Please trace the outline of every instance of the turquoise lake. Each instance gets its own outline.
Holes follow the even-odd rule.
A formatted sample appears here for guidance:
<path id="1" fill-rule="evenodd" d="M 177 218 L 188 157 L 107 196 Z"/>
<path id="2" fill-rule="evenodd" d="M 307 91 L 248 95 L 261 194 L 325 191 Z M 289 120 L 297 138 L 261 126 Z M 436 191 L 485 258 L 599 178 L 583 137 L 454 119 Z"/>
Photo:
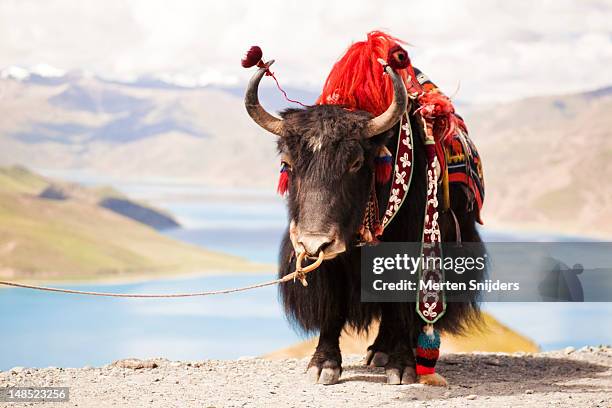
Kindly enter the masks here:
<path id="1" fill-rule="evenodd" d="M 155 300 L 151 299 L 115 299 L 62 295 L 18 289 L 0 289 L 0 371 L 16 366 L 46 367 L 51 366 L 75 367 L 106 364 L 117 359 L 131 357 L 145 358 L 162 356 L 171 359 L 225 359 L 260 355 L 289 345 L 303 338 L 288 325 L 279 306 L 276 287 L 269 287 L 242 293 L 204 298 Z M 169 236 L 201 246 L 242 256 L 257 261 L 274 263 L 285 220 L 284 203 L 271 192 L 208 189 L 197 185 L 122 183 L 110 181 L 114 186 L 134 198 L 144 200 L 167 210 L 177 217 L 183 228 L 165 232 Z M 606 344 L 612 343 L 612 306 L 608 303 L 492 303 L 483 306 L 505 324 L 533 339 L 545 350 L 571 346 Z M 252 275 L 214 276 L 161 280 L 124 284 L 74 285 L 68 287 L 79 289 L 125 293 L 150 292 L 186 292 L 218 289 L 245 285 L 272 278 L 274 270 L 268 275 Z M 572 239 L 539 235 L 523 236 L 504 234 L 484 230 L 483 235 L 488 241 Z M 58 175 L 87 184 L 109 184 L 109 181 L 74 175 Z"/>

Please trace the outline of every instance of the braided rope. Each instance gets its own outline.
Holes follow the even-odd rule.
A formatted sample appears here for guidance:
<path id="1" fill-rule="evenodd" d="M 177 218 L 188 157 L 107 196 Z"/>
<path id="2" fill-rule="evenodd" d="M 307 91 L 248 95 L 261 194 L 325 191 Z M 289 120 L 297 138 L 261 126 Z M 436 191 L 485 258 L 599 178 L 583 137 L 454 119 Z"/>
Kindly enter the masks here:
<path id="1" fill-rule="evenodd" d="M 305 267 L 300 266 L 305 256 L 304 252 L 296 259 L 296 270 L 293 272 L 281 278 L 269 281 L 241 287 L 209 291 L 186 293 L 156 294 L 125 294 L 105 292 L 85 291 L 57 288 L 26 284 L 14 282 L 0 281 L 0 285 L 44 291 L 71 294 L 95 296 L 108 297 L 131 298 L 178 298 L 207 296 L 240 292 L 278 284 L 298 279 L 304 286 L 308 286 L 304 275 L 313 271 L 319 267 L 323 261 L 324 254 L 322 250 L 315 262 Z"/>

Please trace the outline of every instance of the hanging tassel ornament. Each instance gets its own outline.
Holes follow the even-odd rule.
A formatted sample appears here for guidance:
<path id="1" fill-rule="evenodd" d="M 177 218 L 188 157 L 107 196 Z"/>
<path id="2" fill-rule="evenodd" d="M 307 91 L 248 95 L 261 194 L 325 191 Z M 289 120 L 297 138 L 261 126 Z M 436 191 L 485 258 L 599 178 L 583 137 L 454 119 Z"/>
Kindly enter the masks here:
<path id="1" fill-rule="evenodd" d="M 373 182 L 370 194 L 370 198 L 366 206 L 362 223 L 358 231 L 359 236 L 358 239 L 361 244 L 375 244 L 378 242 L 378 238 L 382 235 L 384 229 L 379 218 L 379 213 L 378 200 L 376 194 L 376 188 Z"/>
<path id="2" fill-rule="evenodd" d="M 259 46 L 252 46 L 241 60 L 241 64 L 243 68 L 250 68 L 256 66 L 259 68 L 266 68 L 266 72 L 265 75 L 273 78 L 279 91 L 283 94 L 284 98 L 289 102 L 301 105 L 303 108 L 308 106 L 299 101 L 289 98 L 286 92 L 280 85 L 276 77 L 272 71 L 270 71 L 268 67 L 274 62 L 274 60 L 264 63 L 263 58 L 263 52 Z"/>
<path id="3" fill-rule="evenodd" d="M 376 182 L 379 184 L 385 184 L 390 181 L 392 170 L 392 160 L 393 158 L 391 153 L 387 147 L 383 146 L 380 150 L 378 155 L 375 159 L 375 168 Z"/>
<path id="4" fill-rule="evenodd" d="M 435 373 L 435 367 L 439 356 L 440 340 L 440 336 L 439 331 L 435 330 L 431 324 L 427 324 L 419 335 L 417 343 L 416 358 L 416 374 L 420 376 L 423 375 L 430 375 Z"/>
<path id="5" fill-rule="evenodd" d="M 283 196 L 287 193 L 289 185 L 289 166 L 287 163 L 283 162 L 281 166 L 279 180 L 277 188 L 277 191 L 279 195 Z"/>

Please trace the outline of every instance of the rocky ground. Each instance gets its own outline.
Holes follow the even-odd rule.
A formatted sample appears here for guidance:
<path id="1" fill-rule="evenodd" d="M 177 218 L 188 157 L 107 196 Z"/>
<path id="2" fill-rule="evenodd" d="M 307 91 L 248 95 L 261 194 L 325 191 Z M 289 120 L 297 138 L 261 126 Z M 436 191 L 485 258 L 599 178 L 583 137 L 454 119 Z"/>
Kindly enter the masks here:
<path id="1" fill-rule="evenodd" d="M 491 353 L 448 354 L 441 358 L 438 371 L 448 379 L 450 387 L 440 388 L 415 384 L 398 386 L 386 385 L 383 369 L 364 367 L 361 355 L 345 357 L 344 370 L 339 384 L 331 386 L 309 384 L 304 373 L 308 359 L 289 359 L 273 361 L 256 358 L 242 359 L 234 361 L 190 361 L 174 362 L 162 359 L 144 361 L 138 360 L 122 360 L 103 367 L 29 369 L 16 367 L 6 372 L 0 372 L 0 387 L 23 386 L 70 386 L 70 402 L 65 404 L 54 403 L 53 406 L 105 407 L 118 406 L 141 407 L 209 407 L 310 406 L 314 407 L 359 406 L 393 406 L 414 407 L 437 406 L 460 407 L 510 406 L 515 407 L 563 406 L 580 407 L 612 407 L 612 347 L 591 347 L 578 350 L 570 348 L 556 352 L 503 354 Z M 0 402 L 0 406 L 41 406 L 41 403 L 4 404 Z"/>

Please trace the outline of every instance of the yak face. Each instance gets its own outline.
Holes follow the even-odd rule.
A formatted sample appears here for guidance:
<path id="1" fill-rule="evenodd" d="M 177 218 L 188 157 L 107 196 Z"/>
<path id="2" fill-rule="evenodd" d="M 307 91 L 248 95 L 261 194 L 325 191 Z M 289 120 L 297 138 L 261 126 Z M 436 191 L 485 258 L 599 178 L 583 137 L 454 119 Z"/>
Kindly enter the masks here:
<path id="1" fill-rule="evenodd" d="M 282 114 L 284 121 L 284 136 L 278 139 L 278 148 L 282 161 L 288 165 L 289 177 L 288 202 L 290 221 L 290 239 L 297 254 L 304 252 L 314 257 L 323 251 L 325 259 L 330 259 L 345 251 L 355 238 L 363 218 L 374 178 L 374 160 L 381 146 L 386 140 L 386 134 L 367 138 L 367 125 L 372 116 L 364 112 L 349 111 L 341 107 L 329 105 L 320 105 L 301 109 L 289 109 Z"/>
<path id="2" fill-rule="evenodd" d="M 289 197 L 290 237 L 296 253 L 313 256 L 322 254 L 329 259 L 344 251 L 353 239 L 361 222 L 372 186 L 374 175 L 374 159 L 389 130 L 395 126 L 407 109 L 408 98 L 403 79 L 389 65 L 384 68 L 393 85 L 393 95 L 389 107 L 376 118 L 367 113 L 350 111 L 338 106 L 322 105 L 308 107 L 302 110 L 288 109 L 278 118 L 266 111 L 259 102 L 258 95 L 259 83 L 274 61 L 269 61 L 259 68 L 250 80 L 245 93 L 245 107 L 249 115 L 262 128 L 279 137 L 278 146 L 283 159 L 289 165 Z"/>

